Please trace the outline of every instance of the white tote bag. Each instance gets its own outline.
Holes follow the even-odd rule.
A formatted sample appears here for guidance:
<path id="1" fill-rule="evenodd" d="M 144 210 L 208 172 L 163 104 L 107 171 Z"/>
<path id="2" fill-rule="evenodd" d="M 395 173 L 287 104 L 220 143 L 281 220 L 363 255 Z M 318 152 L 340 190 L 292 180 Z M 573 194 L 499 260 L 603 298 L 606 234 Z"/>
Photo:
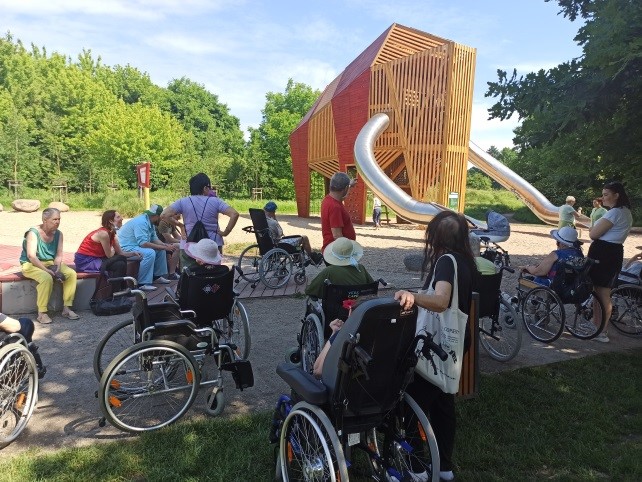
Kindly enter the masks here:
<path id="1" fill-rule="evenodd" d="M 454 275 L 451 306 L 442 313 L 438 313 L 419 307 L 417 322 L 417 334 L 432 333 L 434 342 L 440 345 L 449 356 L 444 362 L 433 352 L 432 357 L 435 367 L 428 359 L 421 355 L 418 360 L 415 370 L 420 376 L 441 389 L 445 393 L 455 394 L 458 390 L 463 361 L 465 332 L 468 315 L 459 309 L 458 294 L 457 262 L 452 254 L 445 254 L 453 260 L 454 268 Z M 419 292 L 424 294 L 433 295 L 434 274 L 427 289 Z"/>

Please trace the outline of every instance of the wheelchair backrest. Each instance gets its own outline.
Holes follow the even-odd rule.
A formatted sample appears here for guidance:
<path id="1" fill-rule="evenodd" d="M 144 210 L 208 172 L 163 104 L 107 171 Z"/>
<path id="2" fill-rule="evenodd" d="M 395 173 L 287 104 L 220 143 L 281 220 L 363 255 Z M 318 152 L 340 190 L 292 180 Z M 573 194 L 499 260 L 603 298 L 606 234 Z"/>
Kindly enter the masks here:
<path id="1" fill-rule="evenodd" d="M 275 245 L 270 235 L 266 215 L 264 209 L 250 208 L 249 212 L 252 222 L 257 243 L 259 247 L 259 251 L 261 255 L 265 255 L 269 251 L 275 247 Z"/>
<path id="2" fill-rule="evenodd" d="M 494 317 L 498 312 L 499 299 L 502 277 L 502 271 L 492 275 L 483 275 L 476 273 L 473 278 L 473 291 L 479 293 L 480 302 L 479 307 L 479 317 Z"/>
<path id="3" fill-rule="evenodd" d="M 379 281 L 367 284 L 355 285 L 341 285 L 333 284 L 327 279 L 324 284 L 322 300 L 322 305 L 325 321 L 324 331 L 326 340 L 330 335 L 329 323 L 338 318 L 345 321 L 348 316 L 349 310 L 343 307 L 344 300 L 355 300 L 361 296 L 374 295 L 378 293 Z"/>
<path id="4" fill-rule="evenodd" d="M 223 265 L 218 266 L 187 268 L 183 270 L 179 284 L 178 297 L 179 305 L 181 310 L 193 310 L 196 314 L 196 325 L 201 326 L 209 326 L 213 320 L 224 318 L 230 314 L 233 305 L 235 296 L 234 289 L 234 271 Z"/>
<path id="5" fill-rule="evenodd" d="M 557 261 L 556 271 L 551 283 L 551 287 L 559 297 L 562 303 L 581 303 L 589 297 L 593 289 L 592 281 L 588 274 L 590 268 L 594 261 L 589 258 L 571 258 L 561 261 Z"/>
<path id="6" fill-rule="evenodd" d="M 368 300 L 354 310 L 338 334 L 327 355 L 322 372 L 323 383 L 328 387 L 329 398 L 335 406 L 346 407 L 343 416 L 362 417 L 385 412 L 394 406 L 398 400 L 401 390 L 405 388 L 415 364 L 417 306 L 404 311 L 396 300 L 389 298 Z"/>

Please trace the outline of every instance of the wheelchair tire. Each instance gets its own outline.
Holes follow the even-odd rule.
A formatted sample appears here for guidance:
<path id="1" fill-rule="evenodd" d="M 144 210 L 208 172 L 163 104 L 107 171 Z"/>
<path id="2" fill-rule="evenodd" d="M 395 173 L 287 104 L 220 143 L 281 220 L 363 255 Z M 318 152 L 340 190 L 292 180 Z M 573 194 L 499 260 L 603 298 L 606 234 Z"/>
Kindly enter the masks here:
<path id="1" fill-rule="evenodd" d="M 611 291 L 612 312 L 610 320 L 610 324 L 618 331 L 626 336 L 635 337 L 642 337 L 642 287 L 638 285 L 626 284 L 618 287 Z"/>
<path id="2" fill-rule="evenodd" d="M 274 248 L 264 255 L 259 266 L 260 279 L 264 283 L 266 287 L 274 289 L 278 288 L 287 284 L 293 272 L 293 261 L 291 256 L 284 250 L 280 248 Z"/>
<path id="3" fill-rule="evenodd" d="M 522 324 L 518 322 L 518 316 L 511 303 L 502 297 L 500 301 L 499 311 L 496 322 L 492 317 L 480 317 L 479 322 L 479 329 L 480 343 L 490 357 L 498 361 L 503 362 L 509 361 L 516 356 L 519 351 L 521 346 L 522 330 Z"/>
<path id="4" fill-rule="evenodd" d="M 366 445 L 370 453 L 370 462 L 373 473 L 379 480 L 403 480 L 429 480 L 435 482 L 439 482 L 439 453 L 435 436 L 432 428 L 425 414 L 411 396 L 405 393 L 403 398 L 399 403 L 387 416 L 381 426 L 366 432 Z M 425 469 L 419 471 L 418 467 Z"/>
<path id="5" fill-rule="evenodd" d="M 248 314 L 246 309 L 240 301 L 236 299 L 227 318 L 220 319 L 213 322 L 213 327 L 219 337 L 219 344 L 233 344 L 237 346 L 236 354 L 240 359 L 247 360 L 249 356 L 251 348 L 251 339 Z"/>
<path id="6" fill-rule="evenodd" d="M 319 480 L 336 482 L 349 480 L 346 461 L 341 444 L 335 430 L 327 416 L 321 409 L 304 402 L 294 405 L 282 425 L 279 449 L 279 458 L 281 463 L 282 481 Z"/>
<path id="7" fill-rule="evenodd" d="M 137 342 L 134 323 L 134 320 L 126 320 L 112 327 L 99 342 L 94 353 L 93 364 L 94 374 L 99 382 L 105 369 L 116 356 L 126 349 L 132 346 Z"/>
<path id="8" fill-rule="evenodd" d="M 301 349 L 300 352 L 301 366 L 303 370 L 311 374 L 313 373 L 314 362 L 315 362 L 324 345 L 324 336 L 323 329 L 321 325 L 321 321 L 315 313 L 309 313 L 303 321 L 300 338 Z"/>
<path id="9" fill-rule="evenodd" d="M 237 265 L 239 272 L 242 278 L 251 283 L 255 283 L 260 280 L 259 265 L 260 267 L 261 257 L 258 244 L 253 244 L 243 250 L 239 258 Z"/>
<path id="10" fill-rule="evenodd" d="M 565 305 L 566 310 L 565 321 L 566 330 L 573 336 L 579 339 L 586 340 L 592 339 L 602 332 L 606 322 L 604 314 L 605 312 L 604 306 L 593 292 L 590 297 L 584 303 L 580 303 L 569 305 Z M 596 326 L 593 321 L 595 314 L 595 306 L 599 311 L 600 326 Z"/>
<path id="11" fill-rule="evenodd" d="M 207 399 L 205 410 L 211 416 L 218 416 L 222 414 L 224 410 L 226 401 L 225 400 L 225 396 L 223 390 L 219 387 L 215 387 L 210 394 Z"/>
<path id="12" fill-rule="evenodd" d="M 200 372 L 191 353 L 181 345 L 171 341 L 151 340 L 134 345 L 121 353 L 106 367 L 100 382 L 98 399 L 102 413 L 109 422 L 120 430 L 133 433 L 156 430 L 175 422 L 188 410 L 196 397 L 200 383 Z"/>
<path id="13" fill-rule="evenodd" d="M 19 343 L 11 343 L 0 348 L 0 449 L 5 447 L 14 441 L 26 427 L 32 415 L 38 400 L 38 385 L 37 366 L 34 358 L 30 351 L 23 345 Z"/>
<path id="14" fill-rule="evenodd" d="M 540 288 L 533 288 L 526 294 L 522 306 L 522 317 L 526 328 L 533 338 L 544 343 L 551 343 L 559 338 L 564 329 L 565 323 L 565 313 L 564 306 L 555 292 L 548 288 L 544 287 Z"/>

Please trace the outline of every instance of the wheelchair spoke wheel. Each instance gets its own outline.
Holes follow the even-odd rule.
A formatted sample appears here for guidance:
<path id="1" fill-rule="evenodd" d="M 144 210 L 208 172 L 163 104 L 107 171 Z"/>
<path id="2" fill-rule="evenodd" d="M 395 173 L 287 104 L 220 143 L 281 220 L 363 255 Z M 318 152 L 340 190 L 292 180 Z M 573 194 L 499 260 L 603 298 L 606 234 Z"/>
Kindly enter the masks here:
<path id="1" fill-rule="evenodd" d="M 623 285 L 611 291 L 612 312 L 610 322 L 618 331 L 625 335 L 635 337 L 642 337 L 642 287 L 635 285 Z"/>
<path id="2" fill-rule="evenodd" d="M 0 448 L 7 446 L 17 438 L 26 427 L 33 413 L 37 400 L 38 386 L 37 369 L 34 357 L 23 344 L 13 343 L 0 348 Z"/>
<path id="3" fill-rule="evenodd" d="M 533 338 L 544 343 L 550 343 L 556 340 L 561 334 L 564 328 L 565 322 L 565 316 L 564 307 L 556 294 L 551 290 L 547 288 L 534 288 L 528 292 L 524 300 L 522 308 L 522 316 L 526 328 Z"/>
<path id="4" fill-rule="evenodd" d="M 568 332 L 573 336 L 577 338 L 587 340 L 593 338 L 603 331 L 605 323 L 604 308 L 602 303 L 594 293 L 584 302 L 572 305 L 566 305 L 565 325 Z"/>
<path id="5" fill-rule="evenodd" d="M 214 321 L 214 328 L 218 335 L 220 344 L 232 344 L 236 346 L 236 353 L 239 359 L 248 359 L 250 353 L 251 341 L 248 314 L 243 304 L 236 299 L 227 318 L 220 319 Z"/>
<path id="6" fill-rule="evenodd" d="M 94 353 L 93 365 L 95 377 L 100 380 L 105 369 L 112 360 L 119 354 L 139 341 L 136 337 L 134 322 L 133 320 L 126 320 L 111 328 L 103 338 L 99 342 Z"/>
<path id="7" fill-rule="evenodd" d="M 500 300 L 499 312 L 496 320 L 491 317 L 481 317 L 479 320 L 479 326 L 480 342 L 483 347 L 493 359 L 503 362 L 509 361 L 516 356 L 519 351 L 521 346 L 522 330 L 522 324 L 519 322 L 517 313 L 509 301 L 502 298 Z"/>
<path id="8" fill-rule="evenodd" d="M 301 332 L 301 357 L 302 369 L 307 372 L 312 374 L 313 370 L 314 364 L 323 346 L 324 341 L 319 318 L 314 314 L 308 314 L 304 320 Z"/>
<path id="9" fill-rule="evenodd" d="M 261 260 L 261 257 L 258 244 L 254 244 L 244 249 L 239 258 L 237 265 L 240 271 L 242 278 L 251 283 L 255 283 L 260 279 L 259 268 Z"/>
<path id="10" fill-rule="evenodd" d="M 404 480 L 439 481 L 439 454 L 434 433 L 426 416 L 414 400 L 408 394 L 404 394 L 404 398 L 386 418 L 380 426 L 366 433 L 366 442 L 370 456 L 370 461 L 373 473 L 380 480 Z"/>
<path id="11" fill-rule="evenodd" d="M 336 482 L 348 480 L 347 468 L 344 456 L 337 435 L 326 415 L 320 409 L 301 403 L 294 406 L 283 423 L 280 441 L 280 458 L 283 481 L 305 481 Z"/>
<path id="12" fill-rule="evenodd" d="M 200 373 L 191 354 L 182 346 L 170 341 L 146 341 L 131 347 L 116 357 L 108 366 L 101 379 L 99 393 L 99 401 L 101 410 L 108 421 L 121 430 L 129 432 L 149 431 L 161 428 L 179 419 L 189 408 L 195 399 L 200 383 Z"/>
<path id="13" fill-rule="evenodd" d="M 268 252 L 261 261 L 259 268 L 260 278 L 267 287 L 275 289 L 287 284 L 293 272 L 293 262 L 291 256 L 284 250 L 277 248 Z"/>

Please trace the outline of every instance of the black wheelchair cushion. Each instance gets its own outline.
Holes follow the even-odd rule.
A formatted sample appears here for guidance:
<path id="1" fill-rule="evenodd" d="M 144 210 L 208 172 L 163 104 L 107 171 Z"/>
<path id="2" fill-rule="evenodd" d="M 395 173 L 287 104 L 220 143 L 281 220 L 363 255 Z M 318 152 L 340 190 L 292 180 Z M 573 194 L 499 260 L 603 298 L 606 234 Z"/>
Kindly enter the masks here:
<path id="1" fill-rule="evenodd" d="M 288 385 L 298 395 L 307 402 L 319 406 L 325 404 L 328 398 L 326 386 L 318 380 L 311 374 L 306 372 L 300 368 L 288 363 L 281 363 L 277 368 L 276 372 Z"/>

